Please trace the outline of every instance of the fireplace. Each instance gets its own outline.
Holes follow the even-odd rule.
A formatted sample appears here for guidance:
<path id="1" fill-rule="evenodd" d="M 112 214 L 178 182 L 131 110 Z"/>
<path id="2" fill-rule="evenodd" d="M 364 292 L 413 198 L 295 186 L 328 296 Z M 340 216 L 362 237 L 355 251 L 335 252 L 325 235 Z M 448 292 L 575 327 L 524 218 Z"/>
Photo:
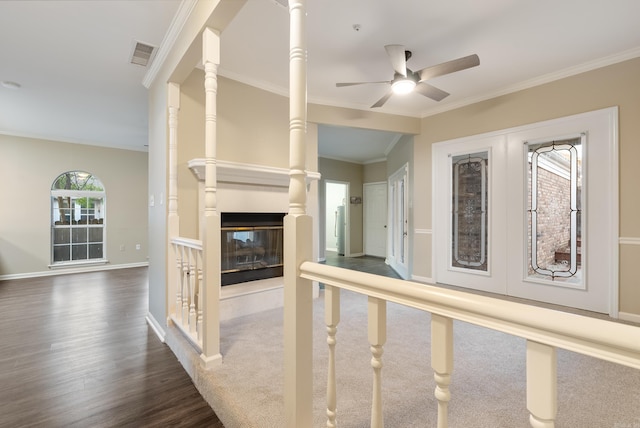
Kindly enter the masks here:
<path id="1" fill-rule="evenodd" d="M 274 213 L 233 212 L 221 214 L 221 282 L 222 286 L 282 276 L 283 272 L 283 223 L 284 213 Z"/>

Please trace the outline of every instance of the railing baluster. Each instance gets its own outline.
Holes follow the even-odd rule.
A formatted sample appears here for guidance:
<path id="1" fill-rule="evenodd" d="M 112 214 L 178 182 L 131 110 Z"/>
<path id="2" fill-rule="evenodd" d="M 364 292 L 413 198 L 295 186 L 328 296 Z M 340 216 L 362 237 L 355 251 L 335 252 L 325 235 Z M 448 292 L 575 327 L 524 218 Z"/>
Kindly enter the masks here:
<path id="1" fill-rule="evenodd" d="M 203 285 L 203 269 L 202 262 L 203 264 L 202 249 L 196 250 L 197 259 L 197 263 L 198 267 L 197 272 L 198 277 L 196 293 L 197 297 L 197 320 L 196 324 L 197 336 L 198 343 L 202 343 L 203 335 L 203 305 L 202 298 L 203 294 L 201 289 Z"/>
<path id="2" fill-rule="evenodd" d="M 527 364 L 526 368 L 527 388 L 527 408 L 531 414 L 530 417 L 530 423 L 533 428 L 554 428 L 557 411 L 557 352 L 555 347 L 528 340 L 526 354 Z"/>
<path id="3" fill-rule="evenodd" d="M 197 262 L 196 251 L 190 248 L 189 250 L 190 258 L 190 264 L 189 268 L 190 272 L 190 281 L 189 285 L 190 289 L 189 302 L 189 331 L 192 335 L 196 333 L 196 308 L 195 291 L 197 266 Z"/>
<path id="4" fill-rule="evenodd" d="M 179 284 L 176 284 L 176 295 L 175 316 L 177 321 L 181 321 L 182 307 L 182 291 L 184 279 L 183 268 L 184 260 L 184 247 L 176 244 L 176 266 L 178 273 L 177 278 Z"/>
<path id="5" fill-rule="evenodd" d="M 190 263 L 189 256 L 189 250 L 190 249 L 183 247 L 183 272 L 182 293 L 181 316 L 180 315 L 181 321 L 183 326 L 188 323 L 188 298 L 189 300 L 187 289 L 188 291 L 188 285 L 190 281 L 189 268 Z"/>
<path id="6" fill-rule="evenodd" d="M 206 329 L 204 319 L 203 293 L 202 293 L 204 270 L 203 264 L 204 260 L 202 245 L 201 241 L 185 238 L 172 238 L 172 244 L 173 252 L 176 258 L 176 267 L 178 274 L 175 279 L 176 283 L 176 301 L 175 308 L 171 308 L 170 316 L 173 322 L 188 339 L 198 348 L 202 351 L 204 333 Z"/>
<path id="7" fill-rule="evenodd" d="M 371 415 L 371 428 L 383 428 L 384 424 L 382 406 L 382 381 L 381 377 L 383 346 L 386 341 L 386 300 L 368 296 L 368 336 L 370 344 L 370 349 L 372 354 L 371 365 L 373 369 L 373 391 Z"/>
<path id="8" fill-rule="evenodd" d="M 434 371 L 434 378 L 436 383 L 435 394 L 438 404 L 437 428 L 448 428 L 448 404 L 451 397 L 449 386 L 453 369 L 453 319 L 435 314 L 431 314 L 431 354 L 432 368 Z"/>
<path id="9" fill-rule="evenodd" d="M 338 326 L 340 319 L 340 289 L 332 286 L 325 286 L 325 320 L 328 335 L 327 340 L 329 350 L 328 369 L 327 392 L 327 422 L 326 424 L 327 428 L 336 428 L 336 408 L 337 402 L 336 379 L 335 352 L 337 325 Z"/>

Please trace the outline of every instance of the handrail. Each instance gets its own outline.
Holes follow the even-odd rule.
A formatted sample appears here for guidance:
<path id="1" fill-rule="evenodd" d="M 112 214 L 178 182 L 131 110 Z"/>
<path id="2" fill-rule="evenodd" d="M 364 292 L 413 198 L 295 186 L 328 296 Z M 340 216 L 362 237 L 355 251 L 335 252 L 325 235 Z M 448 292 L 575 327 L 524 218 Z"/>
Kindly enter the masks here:
<path id="1" fill-rule="evenodd" d="M 640 328 L 633 326 L 514 302 L 447 289 L 441 287 L 385 277 L 312 262 L 305 262 L 300 265 L 300 277 L 319 282 L 437 314 L 510 334 L 543 344 L 565 349 L 634 368 L 640 369 Z"/>
<path id="2" fill-rule="evenodd" d="M 198 250 L 202 250 L 203 248 L 203 244 L 201 240 L 192 239 L 190 238 L 179 237 L 175 237 L 171 239 L 171 243 L 190 248 Z"/>

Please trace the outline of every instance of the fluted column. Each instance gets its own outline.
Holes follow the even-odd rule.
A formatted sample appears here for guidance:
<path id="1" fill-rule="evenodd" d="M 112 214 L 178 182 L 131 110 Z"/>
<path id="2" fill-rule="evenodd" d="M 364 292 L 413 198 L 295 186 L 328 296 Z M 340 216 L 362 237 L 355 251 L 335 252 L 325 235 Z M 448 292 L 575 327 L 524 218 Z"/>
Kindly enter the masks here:
<path id="1" fill-rule="evenodd" d="M 220 42 L 219 35 L 212 28 L 205 28 L 202 35 L 203 39 L 203 61 L 205 72 L 205 175 L 203 236 L 204 262 L 204 285 L 202 290 L 203 296 L 203 340 L 201 358 L 206 368 L 221 363 L 220 346 L 219 306 L 220 286 L 220 218 L 217 208 L 216 188 L 217 184 L 216 160 L 217 128 L 217 71 L 220 60 Z"/>
<path id="2" fill-rule="evenodd" d="M 306 59 L 305 4 L 304 0 L 289 0 L 290 16 L 290 165 L 289 212 L 284 221 L 284 376 L 285 426 L 289 428 L 312 428 L 312 402 L 313 394 L 312 371 L 312 286 L 311 281 L 299 278 L 299 267 L 301 263 L 312 259 L 312 218 L 306 214 L 306 188 L 305 183 L 306 147 Z"/>
<path id="3" fill-rule="evenodd" d="M 168 227 L 167 275 L 168 303 L 168 314 L 175 313 L 177 316 L 180 312 L 180 307 L 177 301 L 181 301 L 181 296 L 179 271 L 181 268 L 181 263 L 175 246 L 170 243 L 172 239 L 179 236 L 179 225 L 177 179 L 177 165 L 178 161 L 177 157 L 179 113 L 180 105 L 180 85 L 175 83 L 169 82 L 167 86 L 168 123 L 169 127 L 169 176 L 168 209 L 167 227 Z M 176 270 L 176 263 L 180 264 Z"/>

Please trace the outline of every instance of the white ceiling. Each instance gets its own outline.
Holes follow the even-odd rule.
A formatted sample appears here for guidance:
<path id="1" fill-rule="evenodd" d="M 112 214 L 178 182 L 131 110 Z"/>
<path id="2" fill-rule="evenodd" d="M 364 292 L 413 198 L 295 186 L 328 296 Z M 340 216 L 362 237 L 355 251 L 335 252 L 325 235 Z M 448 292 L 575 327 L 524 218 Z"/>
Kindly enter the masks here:
<path id="1" fill-rule="evenodd" d="M 452 94 L 439 103 L 417 94 L 393 97 L 377 111 L 421 117 L 640 55 L 640 32 L 637 28 L 640 6 L 638 0 L 482 0 L 434 1 L 430 0 L 307 0 L 308 66 L 308 101 L 366 110 L 387 91 L 385 83 L 337 88 L 335 82 L 392 80 L 393 72 L 383 45 L 401 44 L 414 53 L 407 65 L 414 70 L 475 53 L 480 57 L 481 66 L 432 79 L 428 82 Z M 127 63 L 135 40 L 159 46 L 179 5 L 179 0 L 0 1 L 0 81 L 16 81 L 23 86 L 18 91 L 0 87 L 0 132 L 144 150 L 147 138 L 146 91 L 141 83 L 147 69 Z M 249 0 L 222 35 L 221 74 L 283 95 L 288 93 L 288 11 L 275 0 Z M 320 155 L 363 163 L 383 157 L 398 135 L 361 133 L 345 128 L 321 127 Z"/>

